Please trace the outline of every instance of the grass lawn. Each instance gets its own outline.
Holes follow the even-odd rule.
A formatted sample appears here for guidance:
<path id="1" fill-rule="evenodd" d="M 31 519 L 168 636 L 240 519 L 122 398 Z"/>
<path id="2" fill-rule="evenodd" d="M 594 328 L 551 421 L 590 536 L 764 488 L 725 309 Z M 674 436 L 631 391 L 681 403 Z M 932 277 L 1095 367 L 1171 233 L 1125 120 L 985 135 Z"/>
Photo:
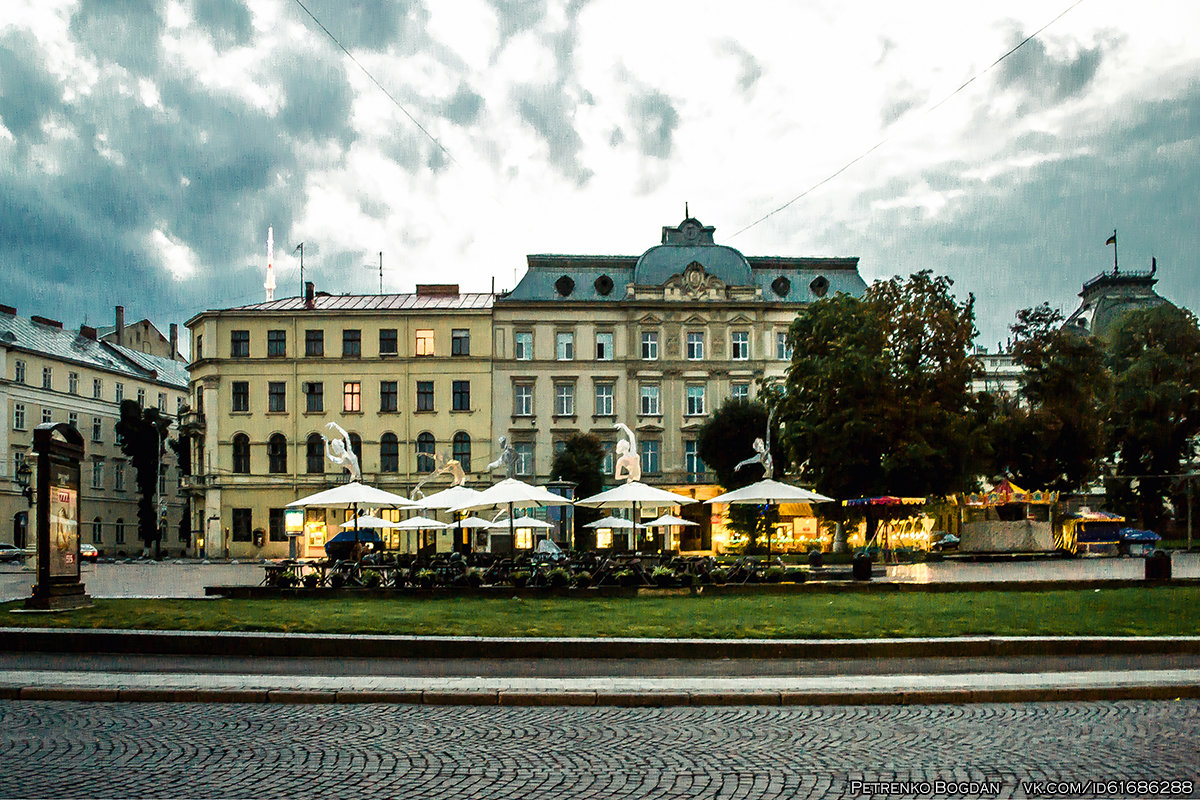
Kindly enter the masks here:
<path id="1" fill-rule="evenodd" d="M 747 638 L 853 638 L 976 635 L 1200 635 L 1200 587 L 1135 587 L 1114 589 L 1031 592 L 851 593 L 780 596 L 561 599 L 406 598 L 241 600 L 99 599 L 93 608 L 48 615 L 4 615 L 4 626 L 441 635 Z M 6 603 L 4 609 L 20 608 L 20 603 Z"/>

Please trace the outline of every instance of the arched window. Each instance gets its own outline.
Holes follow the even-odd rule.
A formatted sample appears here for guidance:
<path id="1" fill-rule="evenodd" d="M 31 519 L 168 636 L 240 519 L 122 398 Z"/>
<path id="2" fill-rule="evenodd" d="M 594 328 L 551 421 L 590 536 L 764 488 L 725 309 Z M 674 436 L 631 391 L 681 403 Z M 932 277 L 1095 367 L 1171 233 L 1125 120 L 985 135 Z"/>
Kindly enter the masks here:
<path id="1" fill-rule="evenodd" d="M 115 523 L 115 535 L 114 540 L 116 544 L 123 544 L 125 540 L 125 524 L 123 518 L 118 518 Z"/>
<path id="2" fill-rule="evenodd" d="M 324 446 L 324 442 L 320 434 L 316 433 L 312 433 L 307 437 L 306 444 L 306 472 L 309 474 L 323 474 L 325 467 Z"/>
<path id="3" fill-rule="evenodd" d="M 242 432 L 233 436 L 233 472 L 239 474 L 248 474 L 250 471 L 250 441 L 248 436 Z"/>
<path id="4" fill-rule="evenodd" d="M 268 441 L 268 468 L 270 473 L 287 473 L 287 442 L 286 438 L 283 434 L 277 433 L 271 436 Z"/>
<path id="5" fill-rule="evenodd" d="M 92 526 L 92 543 L 97 545 L 102 544 L 102 519 L 98 516 L 93 519 Z"/>
<path id="6" fill-rule="evenodd" d="M 358 460 L 361 470 L 363 466 L 362 441 L 360 436 L 356 433 L 350 433 L 349 436 L 352 450 Z"/>
<path id="7" fill-rule="evenodd" d="M 428 473 L 434 470 L 435 461 L 434 457 L 435 445 L 435 439 L 432 433 L 427 432 L 423 432 L 417 436 L 416 442 L 417 464 L 417 473 Z"/>
<path id="8" fill-rule="evenodd" d="M 453 459 L 458 461 L 463 471 L 467 473 L 471 472 L 471 440 L 469 434 L 461 431 L 455 434 L 453 438 Z"/>
<path id="9" fill-rule="evenodd" d="M 398 439 L 395 434 L 389 432 L 382 435 L 380 442 L 380 471 L 386 473 L 397 473 L 399 470 L 399 456 Z"/>

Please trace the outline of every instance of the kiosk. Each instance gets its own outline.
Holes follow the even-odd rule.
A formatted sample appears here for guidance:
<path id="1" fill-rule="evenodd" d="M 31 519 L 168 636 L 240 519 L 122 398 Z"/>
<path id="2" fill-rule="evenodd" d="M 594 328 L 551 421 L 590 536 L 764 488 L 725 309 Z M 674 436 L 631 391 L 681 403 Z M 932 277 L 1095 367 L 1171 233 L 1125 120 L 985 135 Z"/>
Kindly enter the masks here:
<path id="1" fill-rule="evenodd" d="M 43 423 L 34 430 L 34 450 L 37 459 L 36 480 L 37 578 L 31 597 L 26 600 L 25 608 L 31 610 L 62 610 L 87 606 L 92 603 L 80 578 L 80 529 L 81 511 L 80 488 L 80 465 L 84 450 L 82 435 L 66 423 Z"/>

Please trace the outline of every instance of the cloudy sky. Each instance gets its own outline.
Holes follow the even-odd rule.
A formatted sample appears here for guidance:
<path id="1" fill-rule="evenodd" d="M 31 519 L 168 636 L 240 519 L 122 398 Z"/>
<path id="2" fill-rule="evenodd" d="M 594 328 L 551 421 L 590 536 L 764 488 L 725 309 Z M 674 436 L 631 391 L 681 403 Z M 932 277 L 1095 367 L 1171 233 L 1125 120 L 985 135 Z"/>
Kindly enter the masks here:
<path id="1" fill-rule="evenodd" d="M 661 226 L 681 221 L 685 204 L 725 242 L 750 255 L 859 256 L 867 280 L 931 267 L 977 297 L 981 342 L 994 346 L 1017 309 L 1046 300 L 1070 312 L 1082 282 L 1113 264 L 1105 240 L 1117 227 L 1122 267 L 1145 268 L 1157 256 L 1163 296 L 1200 309 L 1198 191 L 1200 176 L 1200 2 L 1184 0 L 1018 0 L 650 2 L 636 0 L 6 0 L 0 23 L 0 302 L 74 323 L 107 324 L 116 303 L 165 327 L 200 310 L 261 301 L 267 227 L 274 226 L 279 295 L 300 288 L 294 245 L 304 241 L 306 276 L 331 293 L 378 291 L 378 251 L 383 251 L 384 291 L 411 291 L 417 281 L 457 282 L 470 291 L 512 287 L 528 253 L 638 254 L 658 242 Z M 995 60 L 1069 7 L 1067 14 L 990 71 Z M 861 161 L 758 224 L 752 224 L 870 151 Z"/>

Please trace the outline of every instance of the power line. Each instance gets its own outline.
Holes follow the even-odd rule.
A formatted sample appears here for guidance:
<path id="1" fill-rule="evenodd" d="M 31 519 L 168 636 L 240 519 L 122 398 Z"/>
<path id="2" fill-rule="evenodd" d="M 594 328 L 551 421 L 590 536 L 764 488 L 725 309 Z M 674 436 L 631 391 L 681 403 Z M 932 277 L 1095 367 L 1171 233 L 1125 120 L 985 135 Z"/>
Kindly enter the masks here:
<path id="1" fill-rule="evenodd" d="M 452 163 L 458 163 L 447 149 L 412 115 L 338 39 L 313 13 L 301 0 L 295 0 L 296 3 L 321 29 L 379 89 L 421 132 L 443 152 Z"/>
<path id="2" fill-rule="evenodd" d="M 1086 0 L 1077 0 L 1071 5 L 982 70 L 974 75 L 938 102 L 923 110 L 921 117 L 931 113 L 961 92 L 978 79 L 989 72 L 1080 4 Z M 768 213 L 732 234 L 730 239 L 754 227 L 798 201 L 837 177 L 890 141 L 893 137 L 889 135 L 881 139 L 868 149 L 823 179 Z"/>

